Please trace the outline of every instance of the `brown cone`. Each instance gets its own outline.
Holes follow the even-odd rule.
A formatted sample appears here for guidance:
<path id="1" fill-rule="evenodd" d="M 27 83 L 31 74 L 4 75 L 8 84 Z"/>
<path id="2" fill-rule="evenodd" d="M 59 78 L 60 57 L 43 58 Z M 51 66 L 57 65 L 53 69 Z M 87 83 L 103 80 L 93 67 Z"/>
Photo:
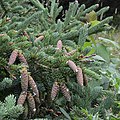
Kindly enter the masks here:
<path id="1" fill-rule="evenodd" d="M 29 74 L 29 82 L 28 80 L 29 84 L 30 88 L 31 87 L 34 94 L 34 98 L 37 103 L 40 104 L 39 93 L 37 86 L 35 82 L 31 76 Z"/>
<path id="2" fill-rule="evenodd" d="M 23 67 L 21 71 L 21 85 L 22 91 L 23 91 L 27 92 L 28 86 L 28 75 L 27 68 L 25 67 Z"/>
<path id="3" fill-rule="evenodd" d="M 24 106 L 24 111 L 23 115 L 24 119 L 26 119 L 27 120 L 29 111 L 28 108 L 29 110 L 27 101 L 25 101 Z"/>
<path id="4" fill-rule="evenodd" d="M 51 93 L 51 99 L 54 100 L 59 90 L 59 86 L 58 82 L 54 82 Z"/>
<path id="5" fill-rule="evenodd" d="M 71 101 L 71 98 L 69 90 L 65 84 L 64 83 L 60 85 L 61 92 L 62 92 L 67 101 Z"/>
<path id="6" fill-rule="evenodd" d="M 27 96 L 27 92 L 21 92 L 21 93 L 17 101 L 18 106 L 19 105 L 23 105 L 25 101 Z"/>
<path id="7" fill-rule="evenodd" d="M 79 71 L 77 69 L 77 67 L 76 65 L 73 61 L 69 60 L 68 60 L 67 63 L 71 69 L 75 72 Z"/>
<path id="8" fill-rule="evenodd" d="M 85 74 L 83 74 L 83 76 L 84 86 L 87 86 L 88 85 L 88 81 Z"/>
<path id="9" fill-rule="evenodd" d="M 21 63 L 23 63 L 23 64 L 28 66 L 27 60 L 26 59 L 22 53 L 20 52 L 19 51 L 18 57 Z"/>
<path id="10" fill-rule="evenodd" d="M 40 106 L 41 101 L 40 103 L 40 98 L 38 96 L 34 96 L 34 99 L 38 106 L 39 104 Z"/>
<path id="11" fill-rule="evenodd" d="M 78 69 L 78 71 L 76 75 L 77 81 L 80 86 L 83 86 L 83 75 L 82 70 L 79 66 Z"/>
<path id="12" fill-rule="evenodd" d="M 15 49 L 11 54 L 9 60 L 8 64 L 11 65 L 14 63 L 18 55 L 18 50 Z"/>
<path id="13" fill-rule="evenodd" d="M 29 74 L 29 82 L 28 80 L 29 84 L 30 88 L 31 86 L 33 93 L 34 91 L 35 96 L 38 96 L 39 98 L 39 92 L 37 88 L 37 86 L 35 82 L 31 76 Z"/>
<path id="14" fill-rule="evenodd" d="M 34 115 L 36 111 L 35 102 L 33 97 L 31 93 L 29 92 L 27 95 L 27 99 L 30 110 L 30 111 L 32 114 L 33 115 Z"/>

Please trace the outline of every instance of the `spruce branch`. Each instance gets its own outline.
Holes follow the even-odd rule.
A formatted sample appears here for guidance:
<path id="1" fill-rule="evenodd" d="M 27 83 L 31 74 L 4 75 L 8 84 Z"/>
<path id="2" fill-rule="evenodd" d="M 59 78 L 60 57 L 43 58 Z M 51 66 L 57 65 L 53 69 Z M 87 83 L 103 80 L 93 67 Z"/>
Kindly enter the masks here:
<path id="1" fill-rule="evenodd" d="M 101 16 L 100 15 L 105 13 L 105 12 L 109 10 L 109 6 L 107 7 L 101 8 L 100 10 L 96 12 L 97 16 Z"/>
<path id="2" fill-rule="evenodd" d="M 3 16 L 2 14 L 1 18 L 4 18 L 7 13 L 7 10 L 4 5 L 3 0 L 0 0 L 0 4 L 4 11 Z"/>
<path id="3" fill-rule="evenodd" d="M 40 10 L 45 10 L 44 6 L 38 1 L 40 0 L 30 0 L 30 2 L 34 4 L 34 6 L 38 8 Z"/>
<path id="4" fill-rule="evenodd" d="M 102 27 L 104 29 L 105 24 L 108 23 L 113 20 L 113 17 L 108 17 L 106 18 L 96 25 L 94 26 L 89 27 L 88 31 L 88 35 L 90 35 L 96 33 L 96 31 L 99 31 Z"/>
<path id="5" fill-rule="evenodd" d="M 40 11 L 36 12 L 31 16 L 25 20 L 25 21 L 18 25 L 17 29 L 25 29 L 33 20 L 34 19 L 40 17 L 40 15 L 41 15 L 43 11 Z"/>

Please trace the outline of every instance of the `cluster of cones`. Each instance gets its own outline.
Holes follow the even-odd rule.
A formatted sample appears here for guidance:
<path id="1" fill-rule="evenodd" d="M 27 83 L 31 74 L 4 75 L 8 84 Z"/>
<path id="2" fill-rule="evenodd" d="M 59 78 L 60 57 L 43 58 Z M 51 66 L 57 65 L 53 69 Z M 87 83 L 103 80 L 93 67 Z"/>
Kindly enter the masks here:
<path id="1" fill-rule="evenodd" d="M 15 62 L 17 57 L 18 57 L 19 61 L 24 65 L 28 66 L 27 60 L 26 59 L 23 54 L 20 50 L 15 49 L 15 51 L 14 49 L 10 56 L 8 64 L 9 65 L 15 64 L 13 63 Z"/>
<path id="2" fill-rule="evenodd" d="M 76 73 L 76 78 L 79 85 L 81 86 L 85 85 L 86 86 L 87 85 L 87 81 L 83 73 L 82 69 L 75 64 L 72 60 L 69 60 L 66 62 L 71 69 Z M 57 43 L 57 48 L 58 50 L 62 50 L 62 42 L 60 39 Z M 73 55 L 76 51 L 77 50 L 73 50 L 69 52 L 65 51 L 64 54 L 68 56 L 69 56 Z M 87 58 L 91 57 L 89 56 L 90 57 L 85 57 Z M 93 55 L 92 54 L 92 56 L 93 56 Z"/>
<path id="3" fill-rule="evenodd" d="M 22 52 L 16 49 L 11 53 L 9 60 L 8 65 L 10 65 L 14 64 L 14 61 L 15 63 L 17 56 L 22 65 L 22 69 L 20 70 L 21 74 L 21 87 L 22 91 L 18 99 L 17 104 L 24 105 L 24 104 L 26 101 L 29 107 L 29 113 L 32 114 L 33 117 L 36 112 L 36 106 L 40 104 L 39 93 L 37 86 L 34 80 L 28 71 L 28 65 L 27 61 Z M 60 83 L 56 81 L 57 82 L 54 82 L 51 92 L 51 99 L 54 100 L 57 95 L 59 91 L 61 91 L 66 99 L 66 100 L 70 102 L 71 100 L 71 98 L 69 90 L 65 84 L 66 83 Z M 76 78 L 79 85 L 82 86 L 87 85 L 87 82 L 85 78 L 81 68 L 77 66 L 76 65 L 73 61 L 69 60 L 66 62 L 71 69 L 76 73 Z M 57 51 L 62 50 L 62 42 L 60 39 L 57 43 Z M 75 53 L 77 51 L 75 50 L 74 50 L 70 52 L 69 53 L 65 51 L 64 54 L 65 55 L 69 56 Z M 30 87 L 33 90 L 29 90 Z"/>
<path id="4" fill-rule="evenodd" d="M 32 115 L 33 117 L 36 112 L 36 106 L 40 105 L 39 92 L 36 84 L 34 80 L 28 71 L 28 64 L 26 59 L 22 53 L 23 52 L 19 52 L 21 51 L 15 49 L 11 54 L 9 60 L 8 65 L 10 65 L 14 64 L 14 61 L 15 63 L 17 56 L 22 65 L 22 69 L 20 70 L 21 76 L 21 87 L 22 91 L 18 99 L 17 104 L 21 105 L 23 106 L 25 102 L 26 101 L 28 105 L 29 113 L 28 112 L 29 116 L 31 113 L 31 117 Z M 30 91 L 29 89 L 30 87 Z"/>
<path id="5" fill-rule="evenodd" d="M 63 83 L 54 82 L 53 85 L 51 93 L 51 99 L 54 100 L 57 95 L 59 91 L 60 90 L 63 94 L 67 101 L 71 101 L 71 98 L 69 90 L 65 84 Z M 84 75 L 81 68 L 77 66 L 76 65 L 73 61 L 69 60 L 66 62 L 71 69 L 76 73 L 76 77 L 77 81 L 80 86 L 84 86 L 85 85 L 86 87 L 87 83 L 87 80 Z M 62 42 L 60 39 L 57 43 L 57 50 L 62 50 Z M 65 55 L 69 56 L 75 53 L 77 51 L 75 50 L 72 51 L 68 53 L 67 51 L 64 52 L 64 56 Z"/>
<path id="6" fill-rule="evenodd" d="M 66 99 L 66 100 L 70 102 L 71 100 L 71 98 L 69 90 L 65 84 L 64 83 L 60 83 L 56 81 L 57 82 L 54 82 L 51 93 L 51 99 L 54 100 L 57 95 L 59 91 L 61 91 Z"/>
<path id="7" fill-rule="evenodd" d="M 71 69 L 76 73 L 76 77 L 77 81 L 80 86 L 84 86 L 85 85 L 86 86 L 88 82 L 84 74 L 83 73 L 82 69 L 80 67 L 76 66 L 76 64 L 71 60 L 69 60 L 66 62 Z"/>

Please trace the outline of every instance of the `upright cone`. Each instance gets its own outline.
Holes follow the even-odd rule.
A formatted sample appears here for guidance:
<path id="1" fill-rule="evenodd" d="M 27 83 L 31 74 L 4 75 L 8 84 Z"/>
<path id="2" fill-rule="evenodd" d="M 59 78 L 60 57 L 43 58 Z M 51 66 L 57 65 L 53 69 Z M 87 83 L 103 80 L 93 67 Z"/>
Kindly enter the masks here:
<path id="1" fill-rule="evenodd" d="M 60 50 L 62 50 L 62 41 L 60 39 L 57 43 L 57 48 Z"/>

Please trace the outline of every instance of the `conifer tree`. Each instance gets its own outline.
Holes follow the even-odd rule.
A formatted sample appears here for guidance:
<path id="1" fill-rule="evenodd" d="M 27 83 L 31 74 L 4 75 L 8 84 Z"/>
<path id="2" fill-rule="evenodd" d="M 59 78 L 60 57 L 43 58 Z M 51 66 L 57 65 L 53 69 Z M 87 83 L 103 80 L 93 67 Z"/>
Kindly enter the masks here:
<path id="1" fill-rule="evenodd" d="M 107 104 L 104 100 L 100 100 L 100 103 L 98 105 L 100 110 L 98 110 L 94 107 L 90 109 L 88 109 L 92 104 L 95 100 L 97 101 L 95 106 L 99 100 L 96 100 L 98 97 L 101 99 L 103 94 L 102 79 L 103 75 L 98 71 L 96 69 L 95 64 L 99 64 L 99 71 L 104 63 L 103 61 L 95 60 L 93 56 L 95 56 L 93 49 L 94 42 L 90 38 L 93 34 L 110 29 L 110 26 L 107 24 L 112 20 L 112 16 L 99 21 L 97 18 L 102 14 L 109 8 L 100 9 L 102 10 L 95 12 L 99 4 L 94 5 L 89 8 L 85 9 L 85 4 L 78 7 L 78 3 L 71 3 L 63 21 L 57 18 L 62 9 L 62 7 L 57 3 L 53 0 L 50 1 L 50 5 L 46 7 L 37 0 L 1 0 L 0 11 L 1 9 L 0 28 L 0 73 L 1 77 L 0 82 L 0 86 L 5 86 L 1 88 L 0 100 L 4 98 L 11 93 L 17 97 L 17 104 L 22 106 L 24 109 L 23 113 L 18 119 L 22 116 L 22 119 L 35 118 L 42 117 L 50 119 L 56 118 L 57 119 L 62 118 L 63 120 L 64 117 L 60 111 L 59 107 L 61 106 L 70 112 L 70 107 L 74 107 L 80 103 L 79 109 L 81 107 L 93 112 L 102 110 L 102 103 Z M 76 97 L 80 97 L 77 104 Z M 4 95 L 4 90 L 6 90 L 6 94 Z M 108 109 L 112 106 L 107 106 L 109 107 L 105 109 Z M 90 67 L 91 64 L 93 68 Z M 57 92 L 60 90 L 62 92 Z M 112 103 L 112 100 L 109 102 Z M 67 102 L 67 105 L 64 104 Z"/>

